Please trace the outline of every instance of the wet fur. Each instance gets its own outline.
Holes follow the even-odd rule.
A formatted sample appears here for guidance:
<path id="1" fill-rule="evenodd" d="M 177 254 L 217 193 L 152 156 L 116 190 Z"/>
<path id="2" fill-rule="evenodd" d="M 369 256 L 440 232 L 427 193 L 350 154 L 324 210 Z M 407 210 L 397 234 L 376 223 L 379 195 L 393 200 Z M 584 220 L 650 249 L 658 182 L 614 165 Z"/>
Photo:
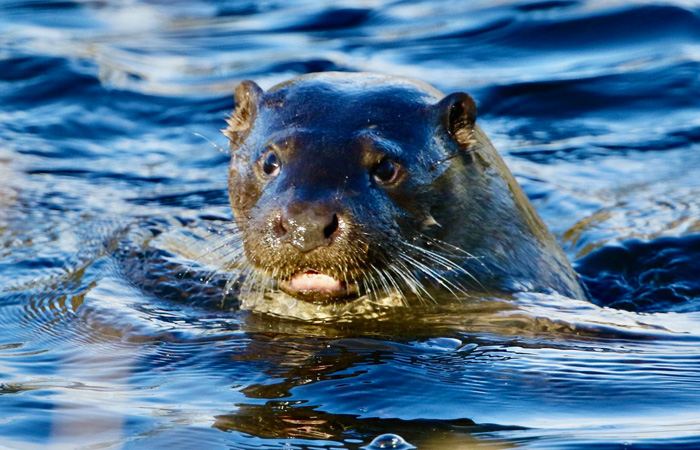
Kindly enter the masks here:
<path id="1" fill-rule="evenodd" d="M 232 154 L 229 175 L 229 187 L 231 204 L 247 259 L 247 292 L 278 300 L 287 295 L 275 290 L 279 281 L 305 268 L 323 271 L 352 285 L 362 299 L 376 303 L 393 296 L 402 304 L 430 301 L 443 290 L 461 298 L 490 295 L 517 290 L 554 291 L 579 299 L 586 296 L 566 258 L 486 136 L 476 124 L 476 108 L 468 94 L 458 93 L 445 97 L 430 86 L 411 80 L 372 74 L 323 73 L 301 76 L 263 92 L 254 82 L 243 82 L 236 90 L 236 107 L 224 132 L 229 137 Z M 293 205 L 341 211 L 346 230 L 331 244 L 304 254 L 276 239 L 271 230 L 279 212 Z M 405 167 L 405 179 L 389 190 L 370 183 L 367 168 L 387 153 Z M 270 181 L 260 174 L 261 158 L 271 146 L 282 156 L 284 176 Z M 337 310 L 339 302 L 316 298 L 316 302 Z"/>

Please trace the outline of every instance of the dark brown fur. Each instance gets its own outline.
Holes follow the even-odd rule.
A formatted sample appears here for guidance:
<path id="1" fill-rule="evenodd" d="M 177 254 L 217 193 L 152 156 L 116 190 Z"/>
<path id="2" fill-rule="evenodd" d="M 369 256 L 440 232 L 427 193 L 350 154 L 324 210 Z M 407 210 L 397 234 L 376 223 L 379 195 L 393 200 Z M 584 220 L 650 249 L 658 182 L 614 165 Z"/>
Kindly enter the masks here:
<path id="1" fill-rule="evenodd" d="M 466 295 L 523 290 L 552 291 L 580 299 L 586 296 L 566 258 L 486 136 L 476 124 L 476 107 L 470 96 L 459 92 L 446 97 L 428 85 L 407 79 L 372 74 L 323 73 L 298 77 L 264 92 L 253 82 L 242 82 L 236 90 L 236 107 L 225 133 L 231 139 L 230 196 L 235 219 L 242 232 L 246 255 L 257 272 L 279 284 L 303 270 L 324 273 L 343 281 L 347 288 L 342 294 L 326 298 L 322 295 L 300 296 L 304 300 L 321 303 L 367 296 L 374 299 L 390 290 L 404 297 L 430 295 L 423 285 L 433 285 Z M 339 225 L 327 236 L 314 236 L 319 244 L 308 250 L 309 228 L 318 220 L 328 221 L 335 217 Z M 391 160 L 399 175 L 391 184 L 381 184 L 373 175 L 384 158 Z M 282 164 L 278 175 L 270 176 L 264 172 L 264 160 L 272 151 Z"/>

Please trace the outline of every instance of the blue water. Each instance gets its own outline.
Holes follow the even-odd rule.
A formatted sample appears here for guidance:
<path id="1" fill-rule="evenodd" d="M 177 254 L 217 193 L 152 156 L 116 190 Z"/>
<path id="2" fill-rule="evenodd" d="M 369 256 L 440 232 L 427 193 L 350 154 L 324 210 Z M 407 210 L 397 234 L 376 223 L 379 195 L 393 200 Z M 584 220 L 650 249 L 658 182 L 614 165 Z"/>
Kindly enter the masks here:
<path id="1" fill-rule="evenodd" d="M 418 449 L 700 449 L 700 6 L 692 0 L 642 1 L 402 1 L 358 0 L 339 3 L 304 1 L 5 1 L 0 2 L 0 443 L 1 448 L 161 449 L 376 449 L 370 442 L 384 433 L 398 434 Z M 253 79 L 265 88 L 299 74 L 325 70 L 372 71 L 421 78 L 446 92 L 467 91 L 479 102 L 480 122 L 587 283 L 593 302 L 527 294 L 503 303 L 475 302 L 451 308 L 406 312 L 382 320 L 327 324 L 305 323 L 238 311 L 236 299 L 222 295 L 226 278 L 216 271 L 215 238 L 231 219 L 226 188 L 227 160 L 223 118 L 233 107 L 233 86 L 242 79 Z"/>

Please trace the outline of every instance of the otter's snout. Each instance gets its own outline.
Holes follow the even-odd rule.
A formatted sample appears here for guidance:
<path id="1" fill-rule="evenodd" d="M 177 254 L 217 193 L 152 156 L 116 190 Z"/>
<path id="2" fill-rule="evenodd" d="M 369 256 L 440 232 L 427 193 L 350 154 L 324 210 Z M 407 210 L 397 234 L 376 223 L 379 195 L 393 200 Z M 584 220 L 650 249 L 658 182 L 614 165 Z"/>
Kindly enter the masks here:
<path id="1" fill-rule="evenodd" d="M 276 226 L 275 233 L 281 238 L 283 242 L 287 242 L 302 252 L 306 253 L 319 247 L 331 244 L 341 231 L 341 226 L 338 214 L 327 207 L 302 203 L 295 203 L 283 211 Z"/>

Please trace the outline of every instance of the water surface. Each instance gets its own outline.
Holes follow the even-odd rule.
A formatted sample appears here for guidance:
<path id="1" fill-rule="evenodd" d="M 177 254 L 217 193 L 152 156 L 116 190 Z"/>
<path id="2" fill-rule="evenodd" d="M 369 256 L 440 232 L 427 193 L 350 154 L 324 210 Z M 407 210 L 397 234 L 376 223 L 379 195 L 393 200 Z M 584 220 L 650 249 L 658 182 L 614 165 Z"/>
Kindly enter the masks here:
<path id="1" fill-rule="evenodd" d="M 0 330 L 0 447 L 21 449 L 62 448 L 360 449 L 383 433 L 397 433 L 419 449 L 514 448 L 541 449 L 690 449 L 700 447 L 700 94 L 700 9 L 694 1 L 399 1 L 361 0 L 336 3 L 305 1 L 6 1 L 0 2 Z M 209 276 L 218 234 L 231 219 L 226 188 L 226 140 L 218 132 L 233 104 L 233 86 L 242 79 L 253 79 L 265 88 L 301 73 L 327 70 L 373 71 L 421 78 L 446 92 L 467 91 L 478 101 L 481 123 L 595 295 L 592 303 L 534 294 L 501 303 L 489 301 L 401 312 L 380 320 L 330 324 L 303 323 L 239 311 L 236 299 L 222 295 L 226 277 Z"/>

